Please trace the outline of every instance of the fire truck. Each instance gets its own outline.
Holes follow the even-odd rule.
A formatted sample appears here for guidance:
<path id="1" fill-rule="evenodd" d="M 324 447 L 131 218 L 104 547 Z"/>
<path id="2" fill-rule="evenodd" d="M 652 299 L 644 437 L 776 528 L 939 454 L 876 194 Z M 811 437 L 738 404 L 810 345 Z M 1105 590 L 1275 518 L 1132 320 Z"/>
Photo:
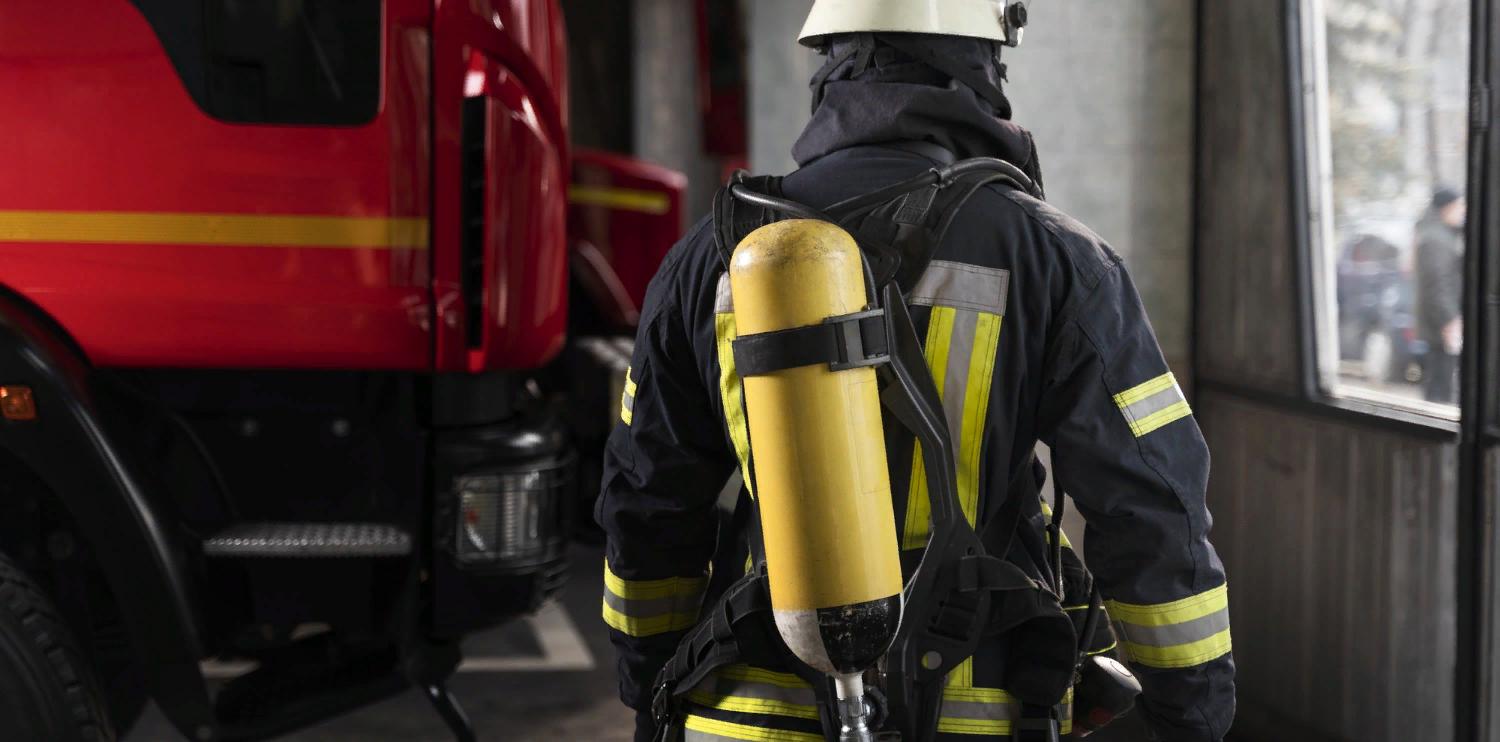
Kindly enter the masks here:
<path id="1" fill-rule="evenodd" d="M 680 230 L 683 177 L 661 168 L 601 152 L 569 152 L 565 37 L 556 0 L 10 0 L 0 6 L 0 379 L 0 738 L 25 742 L 115 739 L 152 699 L 185 738 L 201 741 L 271 738 L 413 687 L 422 688 L 459 739 L 474 736 L 445 683 L 460 662 L 462 638 L 534 610 L 562 585 L 570 520 L 593 491 L 591 463 L 617 410 L 631 331 L 650 276 Z M 218 657 L 252 669 L 223 682 L 205 678 L 205 662 Z"/>

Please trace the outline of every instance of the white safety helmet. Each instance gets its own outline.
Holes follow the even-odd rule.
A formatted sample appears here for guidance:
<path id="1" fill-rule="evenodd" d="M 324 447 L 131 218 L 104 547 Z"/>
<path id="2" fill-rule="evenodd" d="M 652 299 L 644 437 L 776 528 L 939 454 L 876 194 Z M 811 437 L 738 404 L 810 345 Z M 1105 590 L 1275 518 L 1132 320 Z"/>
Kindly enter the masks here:
<path id="1" fill-rule="evenodd" d="M 839 34 L 864 33 L 915 33 L 978 38 L 1001 42 L 1009 46 L 1018 46 L 1027 18 L 1025 3 L 1020 0 L 816 0 L 799 37 L 799 42 L 809 46 L 819 46 L 823 37 Z"/>

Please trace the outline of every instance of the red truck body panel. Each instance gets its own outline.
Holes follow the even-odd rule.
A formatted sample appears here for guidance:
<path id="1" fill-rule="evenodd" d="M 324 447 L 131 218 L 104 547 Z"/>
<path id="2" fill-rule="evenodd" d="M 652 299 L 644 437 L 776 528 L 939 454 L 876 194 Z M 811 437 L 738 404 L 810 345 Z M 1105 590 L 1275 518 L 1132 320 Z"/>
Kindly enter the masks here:
<path id="1" fill-rule="evenodd" d="M 149 23 L 127 0 L 94 0 L 84 4 L 20 0 L 0 6 L 0 107 L 0 163 L 0 284 L 34 302 L 63 326 L 95 364 L 109 366 L 481 371 L 540 366 L 562 347 L 566 314 L 566 235 L 565 45 L 555 0 L 385 0 L 380 104 L 374 120 L 354 126 L 240 124 L 216 120 L 193 102 Z M 492 111 L 482 343 L 469 348 L 458 296 L 458 115 L 477 53 Z"/>
<path id="2" fill-rule="evenodd" d="M 574 152 L 573 169 L 572 204 L 569 213 L 569 235 L 576 241 L 586 242 L 598 250 L 609 263 L 637 312 L 643 306 L 646 290 L 666 253 L 683 232 L 684 202 L 688 179 L 678 171 L 605 152 L 582 150 Z"/>
<path id="3" fill-rule="evenodd" d="M 435 367 L 444 372 L 538 367 L 555 356 L 565 344 L 567 316 L 567 244 L 566 240 L 567 144 L 563 107 L 566 74 L 561 37 L 548 35 L 551 28 L 561 29 L 560 13 L 552 2 L 461 2 L 439 0 L 435 25 L 433 118 L 435 129 L 434 291 L 436 312 Z M 465 307 L 462 295 L 462 102 L 467 98 L 486 98 L 488 130 L 485 135 L 485 166 L 483 311 L 475 318 Z M 483 323 L 474 342 L 467 323 L 476 320 Z"/>

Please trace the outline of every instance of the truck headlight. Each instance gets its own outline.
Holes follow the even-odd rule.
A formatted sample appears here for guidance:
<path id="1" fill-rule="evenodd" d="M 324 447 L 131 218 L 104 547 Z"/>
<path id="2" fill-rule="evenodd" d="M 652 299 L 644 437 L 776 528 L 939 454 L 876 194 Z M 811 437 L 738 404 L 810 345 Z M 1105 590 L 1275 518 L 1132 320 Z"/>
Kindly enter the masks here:
<path id="1" fill-rule="evenodd" d="M 460 476 L 457 481 L 458 507 L 456 530 L 456 555 L 459 562 L 466 564 L 522 563 L 542 558 L 562 537 L 561 508 L 567 468 L 545 468 Z"/>

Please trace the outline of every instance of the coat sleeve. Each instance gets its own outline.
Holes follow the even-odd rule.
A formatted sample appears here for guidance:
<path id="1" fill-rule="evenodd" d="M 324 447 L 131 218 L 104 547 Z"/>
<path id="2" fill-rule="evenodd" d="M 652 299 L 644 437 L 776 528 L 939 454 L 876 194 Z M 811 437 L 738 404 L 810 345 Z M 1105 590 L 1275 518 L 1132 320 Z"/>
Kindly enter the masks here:
<path id="1" fill-rule="evenodd" d="M 1085 520 L 1084 555 L 1101 588 L 1122 649 L 1143 685 L 1142 710 L 1155 737 L 1164 742 L 1216 742 L 1225 736 L 1234 714 L 1234 668 L 1231 652 L 1226 581 L 1222 565 L 1208 538 L 1211 522 L 1205 501 L 1209 462 L 1208 449 L 1179 386 L 1168 369 L 1137 294 L 1123 267 L 1116 262 L 1062 324 L 1052 343 L 1039 416 L 1041 438 L 1051 446 L 1058 485 L 1073 498 Z"/>
<path id="2" fill-rule="evenodd" d="M 1420 234 L 1416 250 L 1418 280 L 1423 284 L 1419 300 L 1429 305 L 1429 316 L 1444 325 L 1462 314 L 1463 280 L 1463 270 L 1461 258 L 1455 259 L 1456 251 L 1429 230 Z"/>
<path id="3" fill-rule="evenodd" d="M 621 404 L 621 413 L 606 446 L 602 485 L 595 515 L 607 538 L 602 612 L 619 655 L 620 699 L 640 712 L 649 708 L 652 682 L 685 632 L 697 622 L 717 535 L 716 500 L 735 464 L 716 410 L 711 406 L 681 315 L 658 298 L 671 288 L 664 285 L 649 294 L 643 316 L 650 318 L 639 330 Z"/>

